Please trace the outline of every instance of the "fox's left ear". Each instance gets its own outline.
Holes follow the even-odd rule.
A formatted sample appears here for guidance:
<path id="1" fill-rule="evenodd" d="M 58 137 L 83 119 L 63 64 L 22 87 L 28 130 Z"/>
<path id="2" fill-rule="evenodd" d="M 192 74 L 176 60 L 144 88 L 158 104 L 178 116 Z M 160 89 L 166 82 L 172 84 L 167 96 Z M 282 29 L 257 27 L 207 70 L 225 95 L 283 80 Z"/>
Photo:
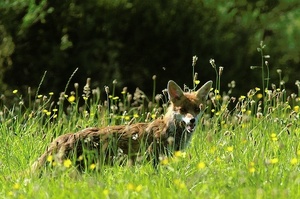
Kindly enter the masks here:
<path id="1" fill-rule="evenodd" d="M 209 81 L 205 83 L 201 88 L 196 91 L 196 96 L 203 101 L 206 100 L 207 96 L 208 98 L 208 95 L 213 83 L 212 81 Z"/>
<path id="2" fill-rule="evenodd" d="M 182 98 L 183 96 L 184 98 L 184 94 L 181 88 L 172 80 L 171 79 L 168 83 L 167 88 L 169 100 L 175 104 L 179 102 Z"/>

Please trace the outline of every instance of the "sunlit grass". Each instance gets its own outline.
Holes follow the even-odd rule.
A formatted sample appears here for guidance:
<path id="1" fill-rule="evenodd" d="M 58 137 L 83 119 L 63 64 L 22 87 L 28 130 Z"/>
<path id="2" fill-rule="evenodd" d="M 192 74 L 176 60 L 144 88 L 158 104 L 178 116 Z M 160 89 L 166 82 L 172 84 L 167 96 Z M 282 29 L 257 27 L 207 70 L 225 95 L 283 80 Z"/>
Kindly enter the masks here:
<path id="1" fill-rule="evenodd" d="M 86 127 L 125 124 L 140 122 L 149 122 L 162 115 L 166 107 L 166 97 L 164 93 L 155 95 L 154 91 L 151 101 L 139 88 L 132 94 L 125 88 L 118 94 L 114 88 L 118 81 L 113 81 L 111 87 L 107 86 L 103 89 L 90 87 L 90 78 L 82 88 L 76 83 L 70 92 L 37 94 L 33 97 L 27 96 L 23 97 L 17 89 L 11 91 L 12 97 L 9 102 L 14 102 L 12 107 L 6 106 L 7 101 L 2 99 L 0 113 L 0 155 L 0 195 L 6 198 L 288 198 L 297 198 L 300 194 L 300 177 L 299 173 L 300 159 L 299 93 L 287 94 L 285 89 L 280 86 L 267 88 L 267 82 L 264 89 L 259 86 L 240 96 L 231 96 L 230 91 L 236 86 L 234 81 L 229 84 L 228 92 L 220 91 L 221 74 L 226 68 L 219 69 L 213 60 L 210 61 L 217 75 L 215 88 L 211 90 L 206 111 L 201 120 L 190 147 L 185 151 L 176 151 L 171 157 L 162 157 L 158 169 L 153 168 L 151 162 L 144 162 L 135 166 L 130 165 L 118 166 L 105 166 L 94 163 L 89 164 L 83 173 L 77 172 L 71 159 L 67 159 L 61 164 L 57 164 L 53 156 L 48 156 L 47 161 L 50 166 L 42 175 L 30 175 L 25 172 L 34 160 L 39 157 L 53 138 L 66 133 L 78 131 Z M 200 82 L 193 74 L 193 86 L 196 87 Z M 77 161 L 85 161 L 85 157 L 77 157 Z M 300 85 L 296 81 L 296 87 L 300 93 Z"/>

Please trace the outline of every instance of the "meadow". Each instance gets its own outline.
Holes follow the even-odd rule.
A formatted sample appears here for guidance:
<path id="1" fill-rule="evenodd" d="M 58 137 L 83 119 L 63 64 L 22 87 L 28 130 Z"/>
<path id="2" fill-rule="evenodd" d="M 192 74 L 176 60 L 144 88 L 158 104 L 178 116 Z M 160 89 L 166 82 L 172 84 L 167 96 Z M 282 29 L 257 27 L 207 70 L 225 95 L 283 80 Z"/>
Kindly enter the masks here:
<path id="1" fill-rule="evenodd" d="M 220 91 L 221 78 L 226 69 L 216 66 L 214 60 L 210 60 L 211 68 L 216 71 L 213 88 L 210 93 L 207 108 L 196 131 L 190 146 L 184 151 L 177 151 L 170 157 L 162 159 L 158 168 L 154 169 L 151 162 L 146 162 L 133 166 L 129 164 L 122 166 L 103 166 L 99 168 L 92 163 L 83 173 L 78 173 L 70 161 L 66 161 L 61 165 L 56 165 L 52 168 L 45 169 L 42 175 L 34 174 L 25 172 L 30 166 L 44 151 L 53 138 L 69 132 L 76 132 L 86 127 L 111 125 L 145 121 L 148 122 L 162 115 L 167 105 L 167 97 L 164 92 L 155 92 L 156 76 L 153 77 L 153 95 L 149 98 L 138 88 L 132 95 L 125 87 L 121 93 L 116 93 L 115 88 L 117 81 L 113 81 L 111 87 L 99 88 L 90 88 L 90 78 L 83 87 L 78 84 L 70 85 L 71 76 L 66 86 L 65 91 L 59 94 L 50 92 L 46 93 L 32 93 L 29 87 L 27 95 L 22 95 L 19 90 L 12 90 L 10 97 L 1 96 L 0 124 L 0 198 L 7 198 L 190 198 L 300 198 L 300 177 L 299 173 L 300 157 L 300 126 L 299 122 L 300 110 L 300 83 L 296 81 L 295 86 L 298 93 L 288 94 L 281 79 L 281 71 L 278 70 L 278 84 L 269 82 L 267 56 L 263 54 L 263 45 L 258 49 L 262 56 L 262 66 L 252 67 L 262 70 L 262 82 L 245 94 L 240 96 L 231 96 L 231 92 L 237 85 L 233 82 L 229 83 L 227 91 Z M 193 71 L 192 90 L 201 84 L 195 72 L 196 56 L 192 66 Z M 5 106 L 7 102 L 14 103 L 11 107 Z M 41 81 L 47 77 L 46 72 Z"/>

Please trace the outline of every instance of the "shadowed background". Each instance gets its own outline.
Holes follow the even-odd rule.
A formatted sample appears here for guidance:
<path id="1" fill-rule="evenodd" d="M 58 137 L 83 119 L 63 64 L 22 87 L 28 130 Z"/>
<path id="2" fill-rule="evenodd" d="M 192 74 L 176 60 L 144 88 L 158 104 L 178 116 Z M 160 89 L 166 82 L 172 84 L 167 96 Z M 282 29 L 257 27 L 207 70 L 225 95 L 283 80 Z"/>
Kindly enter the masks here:
<path id="1" fill-rule="evenodd" d="M 84 1 L 76 0 L 65 1 L 57 0 L 38 0 L 34 1 L 17 0 L 0 2 L 0 94 L 9 95 L 13 89 L 18 89 L 22 92 L 26 92 L 28 87 L 37 88 L 45 70 L 47 72 L 39 93 L 47 93 L 52 91 L 56 93 L 63 91 L 70 76 L 75 69 L 79 68 L 72 80 L 68 90 L 73 90 L 73 83 L 78 82 L 82 89 L 88 77 L 92 78 L 92 87 L 99 87 L 103 90 L 104 85 L 111 86 L 114 79 L 118 82 L 116 86 L 119 92 L 126 86 L 130 90 L 134 90 L 137 86 L 148 94 L 152 94 L 152 76 L 156 75 L 157 87 L 155 92 L 160 93 L 166 86 L 168 80 L 173 79 L 181 86 L 185 84 L 192 87 L 192 56 L 199 56 L 195 69 L 202 84 L 209 79 L 215 80 L 215 72 L 209 63 L 210 57 L 215 59 L 217 67 L 224 66 L 224 71 L 221 78 L 222 91 L 227 91 L 227 84 L 233 80 L 237 81 L 234 95 L 245 94 L 250 88 L 261 87 L 261 69 L 251 70 L 250 65 L 261 66 L 261 57 L 257 49 L 262 40 L 266 44 L 265 53 L 272 57 L 268 59 L 270 70 L 270 82 L 279 84 L 277 69 L 282 69 L 282 76 L 287 88 L 291 91 L 296 90 L 295 81 L 299 78 L 300 46 L 300 5 L 299 1 L 275 0 L 239 1 L 171 0 L 167 1 L 161 0 L 88 0 Z"/>

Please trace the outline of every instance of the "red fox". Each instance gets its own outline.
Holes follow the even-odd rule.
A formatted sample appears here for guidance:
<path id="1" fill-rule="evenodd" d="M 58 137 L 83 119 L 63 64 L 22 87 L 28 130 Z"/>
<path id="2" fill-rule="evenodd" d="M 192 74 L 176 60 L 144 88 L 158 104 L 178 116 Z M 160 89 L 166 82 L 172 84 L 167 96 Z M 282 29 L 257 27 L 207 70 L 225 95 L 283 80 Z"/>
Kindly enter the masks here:
<path id="1" fill-rule="evenodd" d="M 184 92 L 174 81 L 170 80 L 167 86 L 167 90 L 170 104 L 164 117 L 155 120 L 149 123 L 138 123 L 126 125 L 110 126 L 99 128 L 95 127 L 87 128 L 76 133 L 71 133 L 60 136 L 53 141 L 39 159 L 33 164 L 31 168 L 33 172 L 40 168 L 51 160 L 52 163 L 61 164 L 67 159 L 74 159 L 73 163 L 79 168 L 86 168 L 87 164 L 93 163 L 98 165 L 102 163 L 107 164 L 112 164 L 121 155 L 125 155 L 130 161 L 134 163 L 138 156 L 143 156 L 146 154 L 147 160 L 151 159 L 156 167 L 159 162 L 160 155 L 170 155 L 174 151 L 184 150 L 190 141 L 199 119 L 205 108 L 206 100 L 212 85 L 212 81 L 206 82 L 201 88 L 194 92 Z"/>

